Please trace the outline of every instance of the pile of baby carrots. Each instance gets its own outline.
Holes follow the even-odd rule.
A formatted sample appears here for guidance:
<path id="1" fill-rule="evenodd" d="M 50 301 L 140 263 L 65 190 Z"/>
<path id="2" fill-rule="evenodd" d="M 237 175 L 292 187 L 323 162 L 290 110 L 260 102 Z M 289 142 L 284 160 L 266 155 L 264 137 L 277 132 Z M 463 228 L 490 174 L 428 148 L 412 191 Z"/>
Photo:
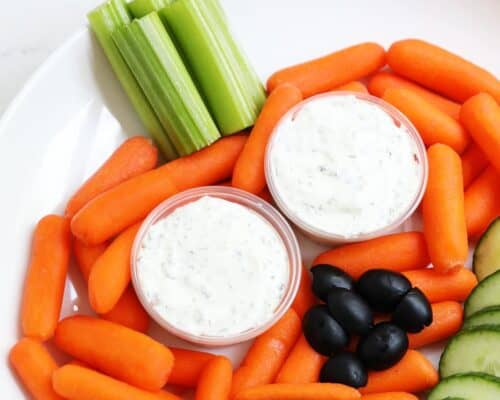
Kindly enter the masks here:
<path id="1" fill-rule="evenodd" d="M 198 152 L 157 167 L 157 149 L 146 138 L 134 137 L 124 142 L 99 169 L 69 200 L 64 215 L 50 215 L 41 219 L 35 229 L 21 308 L 22 339 L 11 349 L 10 362 L 30 394 L 37 400 L 180 399 L 164 390 L 166 383 L 196 389 L 196 400 L 351 400 L 416 400 L 414 394 L 429 389 L 438 382 L 438 373 L 417 349 L 450 337 L 460 329 L 463 315 L 461 304 L 477 283 L 474 274 L 465 268 L 469 240 L 477 238 L 500 212 L 500 83 L 492 74 L 437 46 L 418 40 L 404 40 L 393 44 L 387 52 L 377 44 L 365 43 L 344 49 L 321 58 L 278 71 L 268 81 L 268 99 L 250 134 L 227 137 Z M 292 307 L 276 325 L 255 340 L 241 365 L 235 371 L 227 358 L 206 353 L 167 347 L 146 335 L 150 321 L 130 283 L 130 253 L 135 236 L 143 219 L 162 201 L 183 190 L 206 185 L 229 184 L 268 199 L 264 170 L 265 149 L 274 126 L 289 109 L 304 99 L 331 90 L 368 91 L 394 105 L 413 122 L 428 147 L 429 181 L 422 205 L 424 232 L 399 233 L 333 249 L 318 256 L 314 264 L 334 264 L 355 278 L 373 267 L 403 272 L 413 285 L 421 289 L 432 303 L 434 322 L 420 333 L 410 335 L 410 350 L 398 364 L 388 370 L 369 373 L 368 385 L 358 390 L 342 385 L 318 383 L 324 358 L 313 351 L 301 333 L 301 317 L 317 301 L 311 290 L 310 275 L 304 272 L 298 295 Z M 72 254 L 87 284 L 89 301 L 96 316 L 74 315 L 60 321 L 60 313 L 69 264 Z M 64 365 L 58 365 L 44 345 L 48 340 L 73 360 Z M 392 71 L 379 71 L 388 64 Z M 367 78 L 368 87 L 358 81 Z"/>

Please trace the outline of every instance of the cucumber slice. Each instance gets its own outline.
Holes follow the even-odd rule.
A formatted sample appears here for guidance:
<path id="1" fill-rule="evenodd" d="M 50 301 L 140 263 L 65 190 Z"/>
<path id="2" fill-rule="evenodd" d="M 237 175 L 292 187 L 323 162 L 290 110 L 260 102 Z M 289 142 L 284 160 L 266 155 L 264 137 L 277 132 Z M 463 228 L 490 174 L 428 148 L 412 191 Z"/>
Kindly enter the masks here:
<path id="1" fill-rule="evenodd" d="M 454 399 L 475 400 L 496 400 L 500 399 L 500 379 L 496 377 L 480 373 L 471 373 L 467 374 L 460 374 L 454 375 L 443 380 L 435 387 L 429 395 L 428 400 Z"/>
<path id="2" fill-rule="evenodd" d="M 500 271 L 498 271 L 491 275 L 479 283 L 474 289 L 468 298 L 465 303 L 464 310 L 465 318 L 469 318 L 472 314 L 489 307 L 500 305 Z"/>
<path id="3" fill-rule="evenodd" d="M 479 281 L 481 281 L 495 272 L 500 270 L 500 218 L 496 218 L 489 226 L 478 242 L 474 253 L 473 262 L 473 270 Z"/>
<path id="4" fill-rule="evenodd" d="M 463 331 L 455 336 L 447 345 L 441 357 L 439 367 L 440 377 L 447 377 L 459 373 L 474 372 L 485 373 L 496 376 L 500 376 L 500 328 L 489 327 L 487 328 L 478 327 Z"/>
<path id="5" fill-rule="evenodd" d="M 488 325 L 491 326 L 498 326 L 500 329 L 500 306 L 493 306 L 495 307 L 490 307 L 482 310 L 476 313 L 471 316 L 464 322 L 463 329 L 468 329 L 476 327 Z"/>

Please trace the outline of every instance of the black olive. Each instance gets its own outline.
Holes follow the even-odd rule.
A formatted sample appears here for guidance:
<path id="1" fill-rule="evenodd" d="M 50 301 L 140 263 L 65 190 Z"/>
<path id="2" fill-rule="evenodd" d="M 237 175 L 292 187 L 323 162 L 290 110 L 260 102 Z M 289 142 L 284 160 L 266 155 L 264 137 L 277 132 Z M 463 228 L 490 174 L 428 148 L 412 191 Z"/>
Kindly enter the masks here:
<path id="1" fill-rule="evenodd" d="M 313 279 L 312 290 L 317 297 L 326 302 L 329 291 L 334 288 L 343 288 L 351 291 L 354 287 L 354 280 L 349 275 L 339 268 L 331 265 L 322 264 L 311 267 L 311 271 L 313 275 Z"/>
<path id="2" fill-rule="evenodd" d="M 357 348 L 357 355 L 368 369 L 375 370 L 384 370 L 396 364 L 406 353 L 409 344 L 407 334 L 400 328 L 396 325 L 388 322 L 383 322 L 376 325 L 368 334 L 361 338 Z"/>
<path id="3" fill-rule="evenodd" d="M 368 376 L 367 371 L 360 359 L 355 354 L 344 352 L 336 355 L 329 359 L 323 366 L 320 375 L 320 382 L 325 383 L 338 383 L 350 386 L 356 388 L 362 387 L 367 384 Z"/>
<path id="4" fill-rule="evenodd" d="M 366 335 L 373 326 L 373 314 L 369 306 L 361 296 L 354 292 L 341 288 L 335 288 L 329 292 L 327 300 L 328 307 L 331 314 L 349 334 L 356 335 Z"/>
<path id="5" fill-rule="evenodd" d="M 347 345 L 349 338 L 347 333 L 341 326 L 330 314 L 326 305 L 319 305 L 311 308 L 305 315 L 303 321 L 303 328 L 304 334 L 308 342 L 315 351 L 328 357 Z"/>
<path id="6" fill-rule="evenodd" d="M 393 312 L 400 301 L 404 296 L 412 287 L 410 281 L 403 275 L 399 273 L 387 270 L 379 269 L 366 271 L 359 279 L 356 287 L 361 296 L 367 301 L 374 311 L 387 313 L 388 312 Z"/>
<path id="7" fill-rule="evenodd" d="M 431 306 L 425 295 L 417 288 L 413 288 L 403 297 L 393 314 L 392 318 L 392 322 L 408 332 L 413 333 L 418 333 L 431 324 L 433 320 L 433 315 Z"/>

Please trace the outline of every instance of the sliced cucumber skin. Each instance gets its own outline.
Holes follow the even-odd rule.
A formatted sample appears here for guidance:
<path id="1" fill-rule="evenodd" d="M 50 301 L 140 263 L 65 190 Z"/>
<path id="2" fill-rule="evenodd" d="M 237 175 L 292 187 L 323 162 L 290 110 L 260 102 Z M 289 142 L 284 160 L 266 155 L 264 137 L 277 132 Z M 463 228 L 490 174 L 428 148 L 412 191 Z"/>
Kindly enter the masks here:
<path id="1" fill-rule="evenodd" d="M 475 249 L 473 259 L 473 270 L 480 282 L 500 269 L 500 217 L 494 220 L 480 238 Z"/>
<path id="2" fill-rule="evenodd" d="M 491 275 L 479 283 L 473 290 L 466 301 L 464 307 L 465 318 L 468 318 L 477 312 L 488 307 L 500 305 L 500 271 L 498 271 Z"/>
<path id="3" fill-rule="evenodd" d="M 496 400 L 500 399 L 500 379 L 491 375 L 480 373 L 467 373 L 465 374 L 456 374 L 442 380 L 431 392 L 428 397 L 428 400 L 462 399 L 465 400 Z"/>
<path id="4" fill-rule="evenodd" d="M 478 327 L 465 330 L 453 337 L 446 347 L 441 357 L 439 365 L 439 372 L 441 377 L 445 378 L 454 374 L 472 372 L 484 373 L 498 376 L 500 373 L 500 328 L 490 326 L 486 327 Z M 485 365 L 481 365 L 485 358 L 493 359 Z M 485 368 L 491 365 L 493 361 L 493 372 Z M 482 346 L 486 346 L 482 352 Z M 478 363 L 481 366 L 477 367 Z"/>
<path id="5" fill-rule="evenodd" d="M 475 313 L 468 318 L 464 322 L 463 329 L 469 329 L 478 327 L 491 326 L 500 327 L 500 306 L 493 306 L 481 310 Z"/>

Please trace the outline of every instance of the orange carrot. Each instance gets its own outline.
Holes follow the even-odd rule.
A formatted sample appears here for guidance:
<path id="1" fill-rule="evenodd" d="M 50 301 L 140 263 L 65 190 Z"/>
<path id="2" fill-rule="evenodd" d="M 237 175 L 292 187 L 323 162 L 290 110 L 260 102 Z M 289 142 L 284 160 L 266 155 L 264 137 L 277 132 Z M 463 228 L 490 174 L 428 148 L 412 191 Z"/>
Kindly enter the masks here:
<path id="1" fill-rule="evenodd" d="M 475 143 L 471 143 L 467 149 L 462 156 L 462 170 L 463 176 L 464 188 L 467 188 L 473 181 L 478 176 L 486 169 L 488 165 L 488 161 L 485 155 Z"/>
<path id="2" fill-rule="evenodd" d="M 459 120 L 460 104 L 452 101 L 424 88 L 395 74 L 390 72 L 382 71 L 371 77 L 368 85 L 368 89 L 371 94 L 382 98 L 387 89 L 406 89 L 418 95 L 432 105 L 453 118 Z"/>
<path id="3" fill-rule="evenodd" d="M 142 223 L 137 223 L 126 230 L 113 241 L 106 250 L 95 262 L 89 277 L 88 286 L 88 292 L 90 304 L 96 313 L 102 314 L 110 312 L 116 305 L 128 286 L 131 280 L 130 265 L 131 251 L 135 237 Z"/>
<path id="4" fill-rule="evenodd" d="M 52 374 L 58 367 L 49 353 L 39 341 L 28 338 L 24 338 L 19 341 L 11 350 L 9 354 L 9 360 L 13 368 L 28 391 L 36 400 L 63 400 L 53 389 L 51 380 Z"/>
<path id="5" fill-rule="evenodd" d="M 70 218 L 74 216 L 82 207 L 95 197 L 122 182 L 152 169 L 156 167 L 158 156 L 158 151 L 149 139 L 140 136 L 136 136 L 127 140 L 119 147 L 115 151 L 105 162 L 78 190 L 71 198 L 66 207 L 66 215 Z"/>
<path id="6" fill-rule="evenodd" d="M 35 230 L 31 253 L 31 259 L 26 276 L 21 311 L 21 319 L 23 335 L 47 341 L 53 335 L 59 319 L 70 256 L 71 238 L 68 219 L 54 215 L 48 215 L 40 220 Z"/>
<path id="7" fill-rule="evenodd" d="M 137 297 L 134 289 L 130 284 L 115 306 L 107 313 L 101 315 L 102 318 L 107 320 L 141 332 L 146 332 L 149 326 L 150 320 L 148 313 L 145 311 Z"/>
<path id="8" fill-rule="evenodd" d="M 174 362 L 174 357 L 168 348 L 162 344 L 141 333 L 117 324 L 100 319 L 83 316 L 73 316 L 65 319 L 59 323 L 55 335 L 55 344 L 62 350 L 72 356 L 107 374 L 130 384 L 146 390 L 159 390 L 166 384 Z"/>
<path id="9" fill-rule="evenodd" d="M 220 182 L 230 177 L 237 159 L 246 141 L 246 136 L 234 135 L 222 139 L 210 146 L 194 154 L 170 162 L 161 167 L 130 179 L 105 192 L 90 202 L 73 217 L 71 224 L 73 234 L 87 244 L 98 244 L 110 239 L 128 227 L 140 221 L 161 202 L 182 190 L 195 187 L 213 184 Z"/>
<path id="10" fill-rule="evenodd" d="M 496 100 L 500 102 L 500 83 L 494 75 L 464 59 L 433 44 L 418 39 L 407 39 L 394 43 L 390 48 L 387 54 L 387 61 L 389 65 L 396 73 L 459 102 L 465 101 L 469 98 L 481 92 L 487 92 L 494 96 Z"/>
<path id="11" fill-rule="evenodd" d="M 379 393 L 364 395 L 361 398 L 361 400 L 418 400 L 418 398 L 414 395 L 409 393 L 403 392 L 388 392 L 384 393 Z"/>
<path id="12" fill-rule="evenodd" d="M 214 354 L 183 349 L 171 348 L 175 360 L 169 379 L 170 384 L 188 387 L 196 387 L 202 372 L 206 365 L 215 358 Z"/>
<path id="13" fill-rule="evenodd" d="M 414 350 L 408 350 L 405 356 L 394 366 L 383 371 L 373 371 L 369 372 L 367 385 L 359 390 L 363 395 L 367 394 L 397 391 L 412 392 L 417 393 L 431 388 L 438 383 L 439 377 L 437 372 L 429 361 L 420 353 Z"/>
<path id="14" fill-rule="evenodd" d="M 496 100 L 488 94 L 483 93 L 477 95 L 466 101 L 462 107 L 460 117 L 461 122 L 471 135 L 473 139 L 486 156 L 489 161 L 496 170 L 500 173 L 500 157 L 497 156 L 500 154 L 500 107 L 496 101 L 500 101 L 498 98 Z"/>
<path id="15" fill-rule="evenodd" d="M 407 89 L 387 89 L 382 98 L 400 110 L 416 127 L 423 141 L 427 145 L 432 145 L 436 143 L 441 143 L 446 144 L 454 149 L 457 153 L 462 153 L 468 145 L 470 140 L 469 136 L 459 122 L 448 115 L 416 93 Z"/>
<path id="16" fill-rule="evenodd" d="M 463 309 L 460 303 L 451 301 L 432 304 L 433 320 L 432 324 L 425 328 L 421 332 L 408 335 L 410 348 L 416 349 L 421 347 L 447 339 L 455 334 L 461 329 L 463 318 Z"/>
<path id="17" fill-rule="evenodd" d="M 418 287 L 425 295 L 431 303 L 439 303 L 443 301 L 465 301 L 477 284 L 477 279 L 473 272 L 465 268 L 460 268 L 447 274 L 443 274 L 433 269 L 419 269 L 412 271 L 406 271 L 402 273 L 410 280 L 412 286 Z"/>
<path id="18" fill-rule="evenodd" d="M 292 384 L 311 383 L 318 382 L 321 369 L 327 357 L 324 357 L 313 350 L 303 335 L 302 335 L 294 346 L 282 367 L 275 381 L 277 383 L 288 383 Z"/>
<path id="19" fill-rule="evenodd" d="M 273 201 L 273 200 L 272 196 L 267 187 L 265 187 L 263 191 L 256 195 L 258 196 L 263 200 L 269 203 L 272 203 Z"/>
<path id="20" fill-rule="evenodd" d="M 283 115 L 290 109 L 302 100 L 302 93 L 294 86 L 285 84 L 277 87 L 271 93 L 263 107 L 261 112 L 256 121 L 248 140 L 243 149 L 234 169 L 232 184 L 233 186 L 247 191 L 251 193 L 258 194 L 266 187 L 265 170 L 265 157 L 266 147 L 274 128 Z"/>
<path id="21" fill-rule="evenodd" d="M 218 356 L 209 362 L 203 370 L 198 383 L 196 391 L 195 400 L 228 400 L 231 387 L 233 369 L 230 361 L 226 357 Z"/>
<path id="22" fill-rule="evenodd" d="M 349 274 L 356 279 L 368 270 L 376 268 L 390 269 L 396 271 L 402 271 L 422 268 L 428 265 L 430 261 L 424 237 L 422 233 L 418 232 L 405 232 L 380 237 L 362 242 L 339 247 L 321 254 L 315 260 L 313 265 L 320 264 L 329 264 L 334 265 L 343 269 Z"/>
<path id="23" fill-rule="evenodd" d="M 468 246 L 467 229 L 465 219 L 463 181 L 460 158 L 454 150 L 444 144 L 435 144 L 428 149 L 429 173 L 428 185 L 423 200 L 423 209 L 424 232 L 431 261 L 437 271 L 442 272 L 447 272 L 464 265 L 468 255 Z"/>
<path id="24" fill-rule="evenodd" d="M 465 208 L 465 213 L 468 235 L 476 238 L 482 235 L 489 225 L 496 217 L 500 215 L 500 176 L 494 168 L 489 167 L 473 182 L 466 191 L 464 200 Z"/>
<path id="25" fill-rule="evenodd" d="M 77 239 L 73 240 L 73 241 L 73 251 L 76 261 L 76 263 L 80 270 L 84 278 L 85 282 L 88 282 L 91 270 L 96 260 L 103 254 L 109 244 L 105 243 L 93 246 L 90 246 Z"/>
<path id="26" fill-rule="evenodd" d="M 374 73 L 385 65 L 385 51 L 380 45 L 373 43 L 362 43 L 330 54 L 323 57 L 283 69 L 274 73 L 269 79 L 267 83 L 267 88 L 268 92 L 272 92 L 278 86 L 285 83 L 289 83 L 300 89 L 305 99 L 306 98 L 316 94 L 332 90 L 340 86 Z"/>
<path id="27" fill-rule="evenodd" d="M 295 343 L 301 332 L 301 321 L 297 314 L 291 308 L 273 327 L 255 340 L 248 352 L 240 367 L 236 370 L 233 376 L 233 381 L 231 392 L 232 397 L 242 390 L 274 382 L 278 373 Z"/>
<path id="28" fill-rule="evenodd" d="M 234 400 L 355 400 L 360 398 L 360 394 L 357 390 L 347 386 L 339 384 L 321 383 L 309 383 L 307 384 L 276 384 L 264 385 L 246 389 L 236 395 Z"/>
<path id="29" fill-rule="evenodd" d="M 84 367 L 73 365 L 67 365 L 55 371 L 52 378 L 53 386 L 56 392 L 65 398 L 72 400 L 108 400 L 123 399 L 146 400 L 158 400 L 163 399 L 180 400 L 180 398 L 174 395 L 168 396 L 166 392 L 159 394 L 150 392 L 133 387 L 128 384 L 112 378 L 103 374 Z"/>
<path id="30" fill-rule="evenodd" d="M 351 82 L 346 84 L 338 87 L 333 90 L 338 91 L 350 91 L 362 93 L 368 93 L 368 90 L 366 86 L 362 83 L 358 81 L 353 81 Z"/>
<path id="31" fill-rule="evenodd" d="M 312 281 L 311 274 L 309 269 L 303 268 L 302 272 L 300 285 L 297 294 L 293 303 L 292 307 L 297 314 L 302 319 L 305 313 L 314 305 L 318 303 L 318 301 L 316 297 L 312 291 Z"/>

